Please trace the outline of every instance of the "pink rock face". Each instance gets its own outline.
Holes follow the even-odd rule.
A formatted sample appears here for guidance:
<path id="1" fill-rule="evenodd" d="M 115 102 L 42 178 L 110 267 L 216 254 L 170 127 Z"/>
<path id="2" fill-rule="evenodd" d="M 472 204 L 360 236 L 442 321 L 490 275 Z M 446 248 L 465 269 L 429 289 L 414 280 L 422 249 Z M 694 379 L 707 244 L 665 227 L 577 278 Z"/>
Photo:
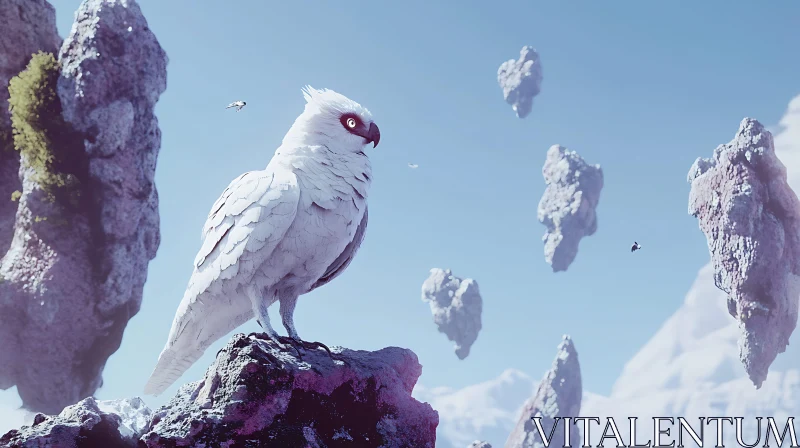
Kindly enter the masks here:
<path id="1" fill-rule="evenodd" d="M 302 350 L 302 360 L 294 350 L 281 347 L 272 342 L 237 334 L 217 356 L 215 363 L 209 368 L 203 380 L 184 386 L 172 400 L 155 414 L 150 429 L 141 439 L 149 448 L 183 446 L 205 446 L 348 447 L 401 447 L 434 448 L 438 414 L 429 404 L 416 401 L 411 394 L 422 368 L 415 354 L 409 350 L 391 347 L 374 352 L 332 349 L 334 360 L 323 350 Z"/>
<path id="2" fill-rule="evenodd" d="M 735 138 L 727 144 L 717 147 L 711 159 L 697 158 L 688 175 L 691 186 L 688 212 L 698 219 L 700 228 L 706 236 L 713 266 L 716 287 L 728 294 L 728 312 L 740 322 L 741 336 L 739 342 L 740 358 L 750 378 L 757 388 L 763 383 L 776 356 L 784 351 L 797 322 L 800 286 L 800 201 L 787 183 L 786 167 L 775 155 L 772 136 L 757 120 L 746 118 L 741 123 Z"/>
<path id="3" fill-rule="evenodd" d="M 556 417 L 578 417 L 580 412 L 582 396 L 582 379 L 576 350 L 570 337 L 565 335 L 562 342 L 558 347 L 558 352 L 552 367 L 546 374 L 539 385 L 536 394 L 526 402 L 520 419 L 505 444 L 505 448 L 532 448 L 545 446 L 532 417 L 541 417 L 541 423 L 544 434 L 549 437 L 554 424 L 557 425 L 548 446 L 558 448 L 566 446 L 577 447 L 582 446 L 578 427 L 573 424 L 570 428 L 570 441 L 565 441 L 564 429 L 565 421 L 560 419 L 556 422 Z"/>
<path id="4" fill-rule="evenodd" d="M 153 110 L 160 94 L 166 89 L 166 56 L 135 1 L 83 0 L 75 16 L 76 20 L 57 57 L 62 65 L 57 90 L 63 117 L 75 133 L 77 145 L 55 140 L 51 152 L 69 155 L 70 163 L 79 166 L 80 207 L 70 207 L 65 200 L 48 201 L 30 168 L 21 168 L 21 194 L 13 223 L 13 239 L 0 265 L 0 388 L 16 385 L 25 406 L 32 411 L 54 414 L 92 394 L 102 385 L 102 372 L 108 357 L 118 349 L 126 324 L 139 310 L 149 261 L 155 257 L 159 244 L 158 195 L 153 181 L 161 136 Z M 54 27 L 54 13 L 48 4 L 50 14 L 22 14 L 17 20 L 32 20 L 40 16 L 44 28 Z M 44 9 L 45 2 L 31 1 Z"/>

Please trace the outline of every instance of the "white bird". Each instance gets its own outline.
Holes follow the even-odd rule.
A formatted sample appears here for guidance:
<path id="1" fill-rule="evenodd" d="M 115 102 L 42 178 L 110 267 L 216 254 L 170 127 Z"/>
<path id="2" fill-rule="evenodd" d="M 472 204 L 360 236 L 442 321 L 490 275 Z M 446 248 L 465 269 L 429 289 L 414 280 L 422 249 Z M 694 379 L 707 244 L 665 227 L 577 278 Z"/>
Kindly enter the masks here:
<path id="1" fill-rule="evenodd" d="M 414 169 L 418 168 L 419 165 L 410 163 L 408 163 L 408 167 Z"/>
<path id="2" fill-rule="evenodd" d="M 641 249 L 641 245 L 639 245 L 639 243 L 635 241 L 631 248 L 631 252 L 633 252 L 637 250 Z"/>
<path id="3" fill-rule="evenodd" d="M 303 90 L 306 103 L 303 113 L 296 119 L 265 169 L 246 173 L 233 180 L 212 207 L 202 231 L 203 244 L 195 259 L 193 272 L 175 316 L 167 342 L 145 388 L 145 394 L 160 394 L 184 373 L 213 342 L 254 317 L 270 339 L 306 348 L 325 346 L 319 343 L 302 342 L 295 329 L 293 314 L 298 297 L 332 281 L 348 267 L 363 240 L 368 220 L 367 198 L 372 178 L 371 164 L 363 149 L 370 142 L 375 148 L 380 140 L 380 132 L 368 110 L 345 96 L 327 89 L 319 90 L 306 86 Z M 276 301 L 289 338 L 279 337 L 269 322 L 268 307 Z"/>
<path id="4" fill-rule="evenodd" d="M 244 101 L 236 101 L 234 102 L 229 104 L 226 108 L 227 109 L 236 107 L 236 113 L 246 106 L 246 102 Z"/>

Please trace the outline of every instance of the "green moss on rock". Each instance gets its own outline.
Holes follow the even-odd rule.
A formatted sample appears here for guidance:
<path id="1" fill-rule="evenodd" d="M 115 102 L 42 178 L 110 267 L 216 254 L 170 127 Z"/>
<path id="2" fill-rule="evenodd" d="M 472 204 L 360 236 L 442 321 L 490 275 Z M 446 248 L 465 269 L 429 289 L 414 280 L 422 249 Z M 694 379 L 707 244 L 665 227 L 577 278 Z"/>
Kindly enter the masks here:
<path id="1" fill-rule="evenodd" d="M 57 84 L 61 66 L 52 53 L 40 52 L 33 55 L 25 70 L 10 80 L 9 87 L 9 109 L 11 114 L 13 141 L 14 148 L 21 154 L 26 165 L 34 170 L 36 182 L 52 201 L 62 194 L 67 193 L 67 200 L 75 205 L 80 193 L 80 180 L 85 163 L 85 158 L 83 154 L 82 141 L 62 118 L 62 106 L 57 93 Z"/>
<path id="2" fill-rule="evenodd" d="M 17 190 L 11 193 L 11 201 L 14 202 L 18 201 L 20 198 L 22 194 L 21 191 Z"/>

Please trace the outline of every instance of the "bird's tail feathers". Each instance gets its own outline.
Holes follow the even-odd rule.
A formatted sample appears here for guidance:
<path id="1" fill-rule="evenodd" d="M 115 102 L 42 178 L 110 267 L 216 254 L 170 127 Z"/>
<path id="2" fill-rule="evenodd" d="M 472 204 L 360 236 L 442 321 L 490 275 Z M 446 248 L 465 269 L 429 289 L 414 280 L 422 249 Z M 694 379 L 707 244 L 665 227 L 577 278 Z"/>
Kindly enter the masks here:
<path id="1" fill-rule="evenodd" d="M 157 396 L 161 394 L 188 370 L 203 354 L 203 350 L 191 350 L 180 353 L 172 347 L 165 347 L 161 354 L 155 367 L 144 389 L 144 394 Z"/>

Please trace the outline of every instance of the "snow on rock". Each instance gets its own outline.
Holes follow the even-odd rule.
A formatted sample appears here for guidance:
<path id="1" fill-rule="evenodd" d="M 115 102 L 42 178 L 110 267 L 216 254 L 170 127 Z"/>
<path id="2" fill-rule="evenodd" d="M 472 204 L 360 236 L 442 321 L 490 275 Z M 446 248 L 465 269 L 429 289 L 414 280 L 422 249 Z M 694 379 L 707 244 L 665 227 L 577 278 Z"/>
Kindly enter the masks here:
<path id="1" fill-rule="evenodd" d="M 6 252 L 12 240 L 17 203 L 10 200 L 12 193 L 22 189 L 19 174 L 19 153 L 13 150 L 11 135 L 11 125 L 8 100 L 9 96 L 8 85 L 10 80 L 25 68 L 32 55 L 38 51 L 56 53 L 61 41 L 57 32 L 55 10 L 46 0 L 0 0 L 0 69 L 0 257 Z"/>
<path id="2" fill-rule="evenodd" d="M 593 235 L 597 229 L 596 209 L 604 182 L 601 165 L 588 165 L 580 155 L 560 145 L 554 145 L 549 148 L 542 172 L 547 186 L 538 206 L 537 216 L 539 221 L 546 226 L 547 230 L 543 236 L 545 260 L 552 266 L 553 272 L 566 271 L 577 255 L 580 241 L 583 237 Z"/>
<path id="3" fill-rule="evenodd" d="M 140 397 L 135 397 L 130 399 L 97 401 L 97 405 L 100 410 L 108 414 L 115 414 L 121 418 L 119 430 L 123 437 L 136 438 L 140 437 L 148 427 L 152 418 L 153 413 L 145 404 Z"/>
<path id="4" fill-rule="evenodd" d="M 689 171 L 688 180 L 691 184 L 688 212 L 698 218 L 700 228 L 706 236 L 714 270 L 715 285 L 727 294 L 728 312 L 740 322 L 739 357 L 753 383 L 758 389 L 767 377 L 769 367 L 784 350 L 797 323 L 800 289 L 800 201 L 787 183 L 786 167 L 775 155 L 772 135 L 756 119 L 744 118 L 733 141 L 716 148 L 711 159 L 698 158 Z"/>
<path id="5" fill-rule="evenodd" d="M 30 167 L 21 169 L 22 189 L 11 245 L 0 266 L 0 352 L 0 387 L 16 386 L 25 407 L 52 415 L 92 394 L 102 385 L 102 372 L 108 357 L 118 349 L 127 321 L 139 311 L 149 260 L 154 259 L 159 243 L 158 195 L 153 181 L 161 137 L 153 109 L 165 87 L 167 58 L 135 0 L 84 0 L 76 13 L 71 33 L 63 43 L 58 57 L 62 66 L 57 93 L 63 110 L 62 115 L 78 136 L 73 142 L 54 141 L 51 151 L 65 153 L 80 171 L 77 206 L 63 199 L 54 202 L 43 192 Z M 52 11 L 43 15 L 42 28 L 51 28 Z M 52 36 L 41 40 L 52 45 Z"/>
<path id="6" fill-rule="evenodd" d="M 437 428 L 437 448 L 462 448 L 475 440 L 484 440 L 500 444 L 506 439 L 513 428 L 525 399 L 535 392 L 537 383 L 534 379 L 519 370 L 507 369 L 496 378 L 459 389 L 453 389 L 446 387 L 428 388 L 418 384 L 413 394 L 416 399 L 430 403 L 439 414 L 439 424 Z"/>
<path id="7" fill-rule="evenodd" d="M 148 416 L 150 411 L 137 399 L 118 403 L 122 408 L 136 406 L 138 413 L 130 415 L 119 415 L 112 411 L 118 405 L 110 402 L 99 402 L 90 397 L 65 408 L 58 416 L 46 416 L 38 413 L 34 418 L 32 425 L 9 431 L 0 438 L 0 446 L 9 448 L 58 447 L 104 447 L 113 448 L 136 447 L 143 428 L 139 426 L 142 419 Z M 137 422 L 127 421 L 126 418 L 132 418 Z"/>
<path id="8" fill-rule="evenodd" d="M 570 431 L 570 441 L 564 441 L 564 421 L 556 421 L 555 417 L 576 417 L 580 415 L 582 392 L 582 382 L 577 353 L 570 337 L 565 335 L 558 347 L 557 355 L 552 367 L 539 384 L 536 394 L 525 403 L 516 426 L 506 441 L 505 448 L 531 448 L 545 446 L 533 421 L 532 417 L 541 417 L 541 426 L 548 435 L 554 424 L 558 425 L 550 442 L 550 446 L 557 447 L 569 446 L 577 447 L 581 444 L 579 431 Z"/>
<path id="9" fill-rule="evenodd" d="M 543 76 L 540 58 L 535 49 L 529 46 L 524 46 L 520 52 L 520 56 L 518 60 L 511 59 L 501 64 L 497 73 L 498 82 L 503 91 L 505 101 L 510 105 L 520 119 L 525 118 L 531 111 L 534 97 L 540 93 Z"/>
<path id="10" fill-rule="evenodd" d="M 743 433 L 748 444 L 756 441 L 757 417 L 773 416 L 781 432 L 787 417 L 800 415 L 800 337 L 794 334 L 785 353 L 772 364 L 769 376 L 759 389 L 754 388 L 746 373 L 741 368 L 736 348 L 739 335 L 739 323 L 728 315 L 725 293 L 715 287 L 715 269 L 708 263 L 699 272 L 682 305 L 626 365 L 608 397 L 592 394 L 585 394 L 581 414 L 586 417 L 614 417 L 624 441 L 629 441 L 627 418 L 632 415 L 642 420 L 641 431 L 652 423 L 652 417 L 681 416 L 698 429 L 698 417 L 721 416 L 743 417 Z M 725 446 L 738 446 L 731 424 L 725 424 Z M 597 446 L 602 429 L 593 424 L 591 428 L 591 446 Z M 706 427 L 705 446 L 713 446 L 716 440 L 711 425 Z M 684 437 L 685 446 L 692 448 L 698 446 L 688 437 Z M 650 436 L 645 433 L 636 437 L 644 444 Z M 677 425 L 663 424 L 664 428 L 677 429 Z M 614 446 L 613 440 L 606 440 L 606 446 Z M 790 446 L 788 435 L 782 446 Z M 762 424 L 762 438 L 766 431 Z"/>
<path id="11" fill-rule="evenodd" d="M 183 386 L 172 400 L 156 412 L 148 432 L 141 439 L 149 448 L 183 446 L 244 446 L 248 441 L 255 446 L 337 446 L 330 441 L 341 440 L 349 446 L 370 446 L 434 448 L 439 415 L 427 404 L 415 400 L 411 394 L 422 369 L 415 354 L 409 350 L 391 347 L 372 352 L 332 348 L 334 361 L 324 350 L 303 350 L 302 360 L 291 347 L 281 347 L 271 341 L 236 334 L 220 352 L 202 380 Z"/>
<path id="12" fill-rule="evenodd" d="M 422 285 L 422 300 L 429 303 L 436 324 L 440 332 L 456 343 L 455 352 L 459 359 L 465 359 L 469 354 L 471 346 L 476 340 L 481 329 L 482 300 L 477 283 L 474 279 L 462 279 L 453 275 L 449 269 L 446 270 L 435 268 L 430 270 L 430 275 Z"/>

